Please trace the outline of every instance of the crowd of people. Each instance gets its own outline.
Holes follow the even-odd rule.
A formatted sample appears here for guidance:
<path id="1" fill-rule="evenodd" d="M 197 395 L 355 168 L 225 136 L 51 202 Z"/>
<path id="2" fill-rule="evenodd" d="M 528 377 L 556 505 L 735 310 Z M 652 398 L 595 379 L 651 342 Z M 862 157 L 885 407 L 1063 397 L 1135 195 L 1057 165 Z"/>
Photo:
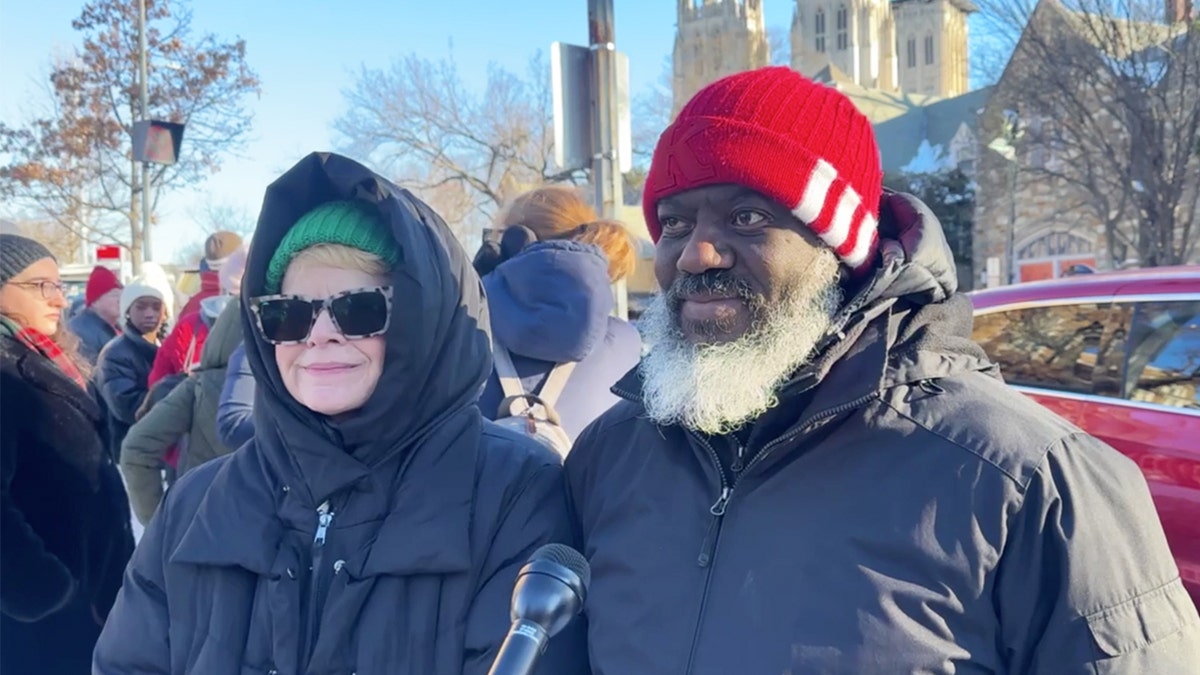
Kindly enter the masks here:
<path id="1" fill-rule="evenodd" d="M 184 300 L 152 265 L 126 284 L 102 266 L 87 281 L 84 309 L 68 321 L 57 261 L 40 242 L 6 233 L 0 241 L 0 398 L 3 471 L 0 669 L 5 673 L 487 673 L 507 632 L 512 586 L 529 555 L 549 542 L 576 546 L 592 565 L 585 613 L 551 641 L 537 672 L 567 675 L 902 673 L 1190 673 L 1200 661 L 1200 620 L 1179 579 L 1142 475 L 1132 462 L 1008 388 L 971 337 L 971 303 L 956 291 L 955 266 L 936 219 L 915 197 L 884 191 L 872 126 L 842 94 L 785 68 L 766 68 L 721 79 L 698 92 L 658 140 L 643 194 L 660 292 L 635 328 L 614 316 L 611 286 L 634 270 L 634 243 L 623 224 L 601 219 L 576 189 L 546 185 L 515 198 L 472 258 L 429 205 L 362 164 L 332 153 L 310 154 L 268 187 L 252 242 L 222 231 L 206 241 L 200 292 Z M 147 527 L 135 548 L 130 519 Z"/>

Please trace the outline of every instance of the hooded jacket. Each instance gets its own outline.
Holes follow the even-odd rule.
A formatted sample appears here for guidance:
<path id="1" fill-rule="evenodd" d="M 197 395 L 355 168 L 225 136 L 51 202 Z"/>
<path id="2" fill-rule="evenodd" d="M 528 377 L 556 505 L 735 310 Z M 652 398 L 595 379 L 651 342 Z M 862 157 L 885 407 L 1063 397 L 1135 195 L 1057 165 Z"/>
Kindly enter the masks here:
<path id="1" fill-rule="evenodd" d="M 241 339 L 240 306 L 235 302 L 229 304 L 213 326 L 205 345 L 198 368 L 172 389 L 169 394 L 131 427 L 124 440 L 120 456 L 120 466 L 126 480 L 134 513 L 143 525 L 149 522 L 161 501 L 163 493 L 161 471 L 167 449 L 186 435 L 187 451 L 180 460 L 179 474 L 232 451 L 219 437 L 216 428 L 217 409 L 225 377 L 225 371 L 230 355 Z"/>
<path id="2" fill-rule="evenodd" d="M 10 336 L 0 335 L 0 608 L 2 614 L 0 668 L 2 673 L 88 673 L 91 652 L 101 628 L 95 617 L 105 617 L 117 593 L 125 565 L 133 549 L 128 505 L 121 479 L 108 454 L 103 415 L 91 395 L 46 358 Z"/>
<path id="3" fill-rule="evenodd" d="M 361 675 L 486 673 L 509 626 L 509 600 L 518 570 L 540 545 L 571 539 L 560 467 L 552 452 L 484 421 L 474 403 L 491 367 L 487 315 L 480 282 L 446 225 L 425 204 L 351 160 L 332 154 L 311 154 L 268 188 L 243 282 L 241 318 L 247 356 L 257 382 L 254 441 L 185 474 L 169 492 L 142 539 L 96 651 L 94 673 L 357 673 Z M 257 333 L 247 301 L 263 292 L 269 259 L 293 222 L 319 203 L 359 198 L 377 206 L 394 235 L 403 258 L 393 271 L 395 302 L 379 384 L 363 408 L 333 420 L 306 409 L 287 393 L 269 345 Z M 570 629 L 551 643 L 542 673 L 586 673 L 579 633 Z"/>
<path id="4" fill-rule="evenodd" d="M 748 435 L 711 438 L 673 426 L 660 428 L 645 417 L 638 372 L 629 374 L 615 389 L 625 399 L 583 433 L 566 462 L 569 489 L 593 575 L 587 605 L 590 651 L 594 675 L 925 674 L 1081 675 L 1099 672 L 1125 675 L 1193 672 L 1200 661 L 1200 620 L 1179 579 L 1144 479 L 1134 463 L 1008 387 L 971 339 L 972 307 L 956 290 L 953 262 L 939 225 L 926 207 L 907 195 L 889 195 L 881 212 L 882 263 L 873 278 L 847 303 L 814 363 L 797 374 L 781 393 L 781 404 L 754 423 Z"/>
<path id="5" fill-rule="evenodd" d="M 532 245 L 500 265 L 483 279 L 491 312 L 494 340 L 512 354 L 514 365 L 527 393 L 537 392 L 556 363 L 577 362 L 555 406 L 567 434 L 573 439 L 591 422 L 619 400 L 609 390 L 639 360 L 642 345 L 635 327 L 611 315 L 614 305 L 608 272 L 608 260 L 597 246 L 568 241 L 551 241 Z M 505 395 L 494 372 L 489 378 L 479 403 L 484 415 L 493 420 Z"/>

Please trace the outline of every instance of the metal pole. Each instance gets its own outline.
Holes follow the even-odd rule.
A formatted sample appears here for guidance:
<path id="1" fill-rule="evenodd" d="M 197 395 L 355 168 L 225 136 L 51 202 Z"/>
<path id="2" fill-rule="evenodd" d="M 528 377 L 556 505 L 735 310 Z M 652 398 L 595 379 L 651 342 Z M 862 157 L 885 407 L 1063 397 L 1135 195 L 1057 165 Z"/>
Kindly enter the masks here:
<path id="1" fill-rule="evenodd" d="M 595 197 L 595 205 L 602 218 L 616 219 L 618 207 L 623 203 L 623 187 L 617 154 L 617 146 L 619 115 L 617 107 L 617 72 L 613 0 L 588 0 L 589 44 L 591 61 L 592 127 L 592 157 L 591 176 Z M 614 288 L 618 317 L 627 318 L 627 300 L 624 283 L 618 283 Z"/>
<path id="2" fill-rule="evenodd" d="M 139 81 L 140 115 L 142 121 L 148 119 L 148 51 L 146 37 L 146 0 L 139 0 L 139 17 L 138 28 L 139 50 Z M 152 260 L 150 204 L 150 170 L 149 163 L 143 162 L 141 166 L 141 182 L 142 253 L 143 260 L 148 261 Z"/>
<path id="3" fill-rule="evenodd" d="M 1007 262 L 1008 272 L 1008 283 L 1012 284 L 1018 281 L 1017 264 L 1017 257 L 1015 247 L 1017 174 L 1018 170 L 1017 158 L 1014 156 L 1009 168 L 1010 206 L 1009 221 L 1007 236 L 1007 246 L 1008 258 Z"/>

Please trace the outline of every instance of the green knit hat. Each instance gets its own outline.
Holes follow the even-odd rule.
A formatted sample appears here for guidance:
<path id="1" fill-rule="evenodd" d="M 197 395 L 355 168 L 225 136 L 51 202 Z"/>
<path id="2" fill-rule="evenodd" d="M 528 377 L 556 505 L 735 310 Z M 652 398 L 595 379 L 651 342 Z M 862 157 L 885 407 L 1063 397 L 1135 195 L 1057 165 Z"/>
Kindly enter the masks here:
<path id="1" fill-rule="evenodd" d="M 294 256 L 305 249 L 321 244 L 339 244 L 373 254 L 393 266 L 397 264 L 400 258 L 398 246 L 376 208 L 361 200 L 327 202 L 316 207 L 300 217 L 284 237 L 270 260 L 266 274 L 265 289 L 268 294 L 278 293 L 288 265 Z"/>

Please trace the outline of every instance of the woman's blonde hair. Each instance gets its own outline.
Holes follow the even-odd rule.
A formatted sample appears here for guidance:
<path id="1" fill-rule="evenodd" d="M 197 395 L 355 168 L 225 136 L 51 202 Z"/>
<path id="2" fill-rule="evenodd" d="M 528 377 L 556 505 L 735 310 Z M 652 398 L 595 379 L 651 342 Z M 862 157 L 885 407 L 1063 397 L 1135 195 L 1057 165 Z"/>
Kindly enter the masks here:
<path id="1" fill-rule="evenodd" d="M 358 271 L 374 276 L 388 277 L 392 271 L 387 262 L 375 254 L 340 244 L 318 244 L 302 250 L 294 256 L 288 264 L 288 270 L 297 265 L 318 265 Z"/>
<path id="2" fill-rule="evenodd" d="M 519 224 L 531 229 L 540 241 L 555 240 L 568 240 L 595 245 L 603 251 L 609 260 L 609 278 L 615 282 L 628 276 L 633 272 L 636 261 L 634 242 L 624 225 L 618 221 L 600 219 L 594 210 L 575 189 L 564 186 L 545 186 L 519 196 L 504 210 L 498 222 L 499 230 Z"/>

